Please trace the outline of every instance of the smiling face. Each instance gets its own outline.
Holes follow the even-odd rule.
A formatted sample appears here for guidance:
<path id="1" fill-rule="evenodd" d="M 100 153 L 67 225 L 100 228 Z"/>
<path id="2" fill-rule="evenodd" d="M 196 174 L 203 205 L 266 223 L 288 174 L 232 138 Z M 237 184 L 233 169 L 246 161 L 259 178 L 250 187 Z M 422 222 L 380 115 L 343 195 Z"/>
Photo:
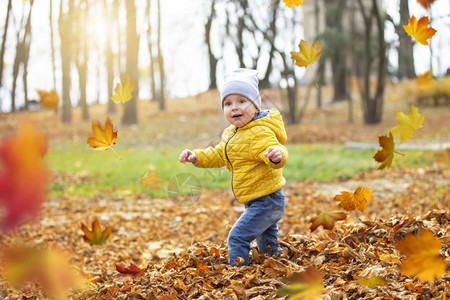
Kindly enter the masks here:
<path id="1" fill-rule="evenodd" d="M 258 110 L 250 100 L 243 96 L 238 94 L 231 94 L 226 97 L 223 102 L 223 107 L 224 115 L 227 121 L 231 124 L 237 127 L 241 127 L 247 124 L 253 118 L 255 114 Z"/>

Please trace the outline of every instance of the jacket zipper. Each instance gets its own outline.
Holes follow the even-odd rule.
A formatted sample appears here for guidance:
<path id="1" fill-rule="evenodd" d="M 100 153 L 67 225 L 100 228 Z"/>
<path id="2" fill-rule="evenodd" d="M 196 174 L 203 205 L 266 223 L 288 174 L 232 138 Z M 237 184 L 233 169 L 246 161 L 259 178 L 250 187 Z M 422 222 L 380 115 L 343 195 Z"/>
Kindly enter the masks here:
<path id="1" fill-rule="evenodd" d="M 234 176 L 234 171 L 233 166 L 227 154 L 227 148 L 228 144 L 230 141 L 236 134 L 238 130 L 238 128 L 236 128 L 233 135 L 229 138 L 225 145 L 225 155 L 230 165 L 232 170 L 231 184 L 233 195 L 235 196 L 236 200 L 237 198 L 234 192 L 233 180 Z"/>

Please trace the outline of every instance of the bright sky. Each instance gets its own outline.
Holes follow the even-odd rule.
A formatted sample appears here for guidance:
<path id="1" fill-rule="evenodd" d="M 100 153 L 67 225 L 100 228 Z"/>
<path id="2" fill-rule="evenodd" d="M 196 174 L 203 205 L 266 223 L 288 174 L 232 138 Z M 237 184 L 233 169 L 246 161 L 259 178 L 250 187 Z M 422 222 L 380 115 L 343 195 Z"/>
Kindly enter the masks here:
<path id="1" fill-rule="evenodd" d="M 206 90 L 209 84 L 207 48 L 204 44 L 204 34 L 205 12 L 209 7 L 208 1 L 196 0 L 161 0 L 163 29 L 162 36 L 162 44 L 165 62 L 166 73 L 168 77 L 167 92 L 168 96 L 178 96 L 182 97 L 195 94 Z M 35 1 L 32 22 L 33 38 L 29 71 L 29 89 L 31 98 L 37 98 L 36 89 L 52 89 L 52 74 L 49 42 L 48 11 L 48 1 Z M 433 50 L 433 74 L 442 75 L 450 66 L 450 12 L 449 1 L 443 0 L 437 0 L 432 6 L 431 15 L 432 21 L 431 26 L 438 30 L 432 40 Z M 0 104 L 3 109 L 7 109 L 10 105 L 9 94 L 11 83 L 11 72 L 15 50 L 15 38 L 8 38 L 5 67 L 4 82 L 7 87 L 0 90 L 0 94 L 4 101 Z M 430 48 L 416 43 L 414 50 L 416 72 L 420 74 L 430 70 Z M 235 57 L 218 65 L 218 78 L 221 82 L 224 73 L 238 67 Z M 417 4 L 416 0 L 410 0 L 410 14 L 414 14 L 418 18 L 430 14 Z M 383 0 L 384 5 L 397 22 L 400 14 L 395 13 L 397 0 Z M 89 84 L 92 86 L 106 83 L 106 74 L 91 74 Z M 140 98 L 146 98 L 150 96 L 149 80 L 143 79 L 140 85 Z M 140 53 L 140 66 L 143 71 L 150 64 L 147 49 L 141 46 L 145 50 Z M 2 34 L 7 1 L 0 1 L 0 29 Z M 391 25 L 387 25 L 386 39 L 394 41 L 399 41 Z M 88 102 L 95 101 L 98 95 L 96 89 L 88 87 Z M 390 63 L 396 64 L 396 51 L 390 50 Z M 107 102 L 106 86 L 99 96 L 102 102 Z M 20 83 L 18 87 L 19 104 L 23 102 L 22 88 Z M 61 75 L 57 74 L 57 91 L 61 90 Z M 88 66 L 95 64 L 99 58 L 92 59 Z M 137 0 L 141 8 L 146 0 Z M 221 34 L 216 32 L 215 39 L 220 40 Z M 143 26 L 139 21 L 141 10 L 138 14 L 138 26 Z M 102 30 L 96 24 L 92 30 Z M 77 92 L 75 88 L 72 94 L 77 98 Z M 15 30 L 10 30 L 8 37 L 12 35 Z M 92 18 L 93 22 L 98 22 L 98 18 Z M 233 53 L 232 48 L 226 53 Z M 115 83 L 120 79 L 116 78 Z"/>

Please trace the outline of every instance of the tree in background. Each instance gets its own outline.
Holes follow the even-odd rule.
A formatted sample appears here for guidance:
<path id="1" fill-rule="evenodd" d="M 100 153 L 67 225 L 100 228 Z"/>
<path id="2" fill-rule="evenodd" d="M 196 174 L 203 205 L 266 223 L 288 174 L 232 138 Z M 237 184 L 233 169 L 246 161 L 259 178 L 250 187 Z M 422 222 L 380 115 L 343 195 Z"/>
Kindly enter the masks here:
<path id="1" fill-rule="evenodd" d="M 8 3 L 6 13 L 5 22 L 2 41 L 0 51 L 0 89 L 2 86 L 3 72 L 4 60 L 4 56 L 6 47 L 6 43 L 9 25 L 9 20 L 11 12 L 12 4 L 12 0 L 8 0 Z M 0 99 L 0 104 L 2 103 L 2 99 Z"/>
<path id="2" fill-rule="evenodd" d="M 159 98 L 158 103 L 159 101 L 159 110 L 164 112 L 165 108 L 165 77 L 164 62 L 161 47 L 161 9 L 160 0 L 157 0 L 158 14 L 158 19 L 157 17 L 158 22 L 157 29 L 157 43 L 158 57 L 159 77 L 159 81 L 160 85 L 158 97 Z"/>

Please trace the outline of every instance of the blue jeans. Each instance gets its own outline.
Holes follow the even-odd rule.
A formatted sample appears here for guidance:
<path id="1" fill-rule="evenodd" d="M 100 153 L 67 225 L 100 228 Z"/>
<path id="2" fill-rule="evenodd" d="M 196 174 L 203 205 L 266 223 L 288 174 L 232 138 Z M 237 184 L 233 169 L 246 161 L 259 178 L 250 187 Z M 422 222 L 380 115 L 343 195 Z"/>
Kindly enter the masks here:
<path id="1" fill-rule="evenodd" d="M 230 265 L 235 266 L 234 260 L 241 256 L 244 260 L 244 265 L 248 265 L 250 247 L 250 243 L 256 239 L 259 252 L 263 253 L 267 252 L 267 246 L 270 246 L 273 255 L 278 253 L 278 247 L 275 243 L 277 239 L 278 231 L 277 223 L 281 218 L 284 212 L 285 206 L 285 200 L 283 188 L 273 193 L 253 200 L 245 204 L 245 211 L 230 230 L 228 238 L 228 247 L 229 261 Z"/>

